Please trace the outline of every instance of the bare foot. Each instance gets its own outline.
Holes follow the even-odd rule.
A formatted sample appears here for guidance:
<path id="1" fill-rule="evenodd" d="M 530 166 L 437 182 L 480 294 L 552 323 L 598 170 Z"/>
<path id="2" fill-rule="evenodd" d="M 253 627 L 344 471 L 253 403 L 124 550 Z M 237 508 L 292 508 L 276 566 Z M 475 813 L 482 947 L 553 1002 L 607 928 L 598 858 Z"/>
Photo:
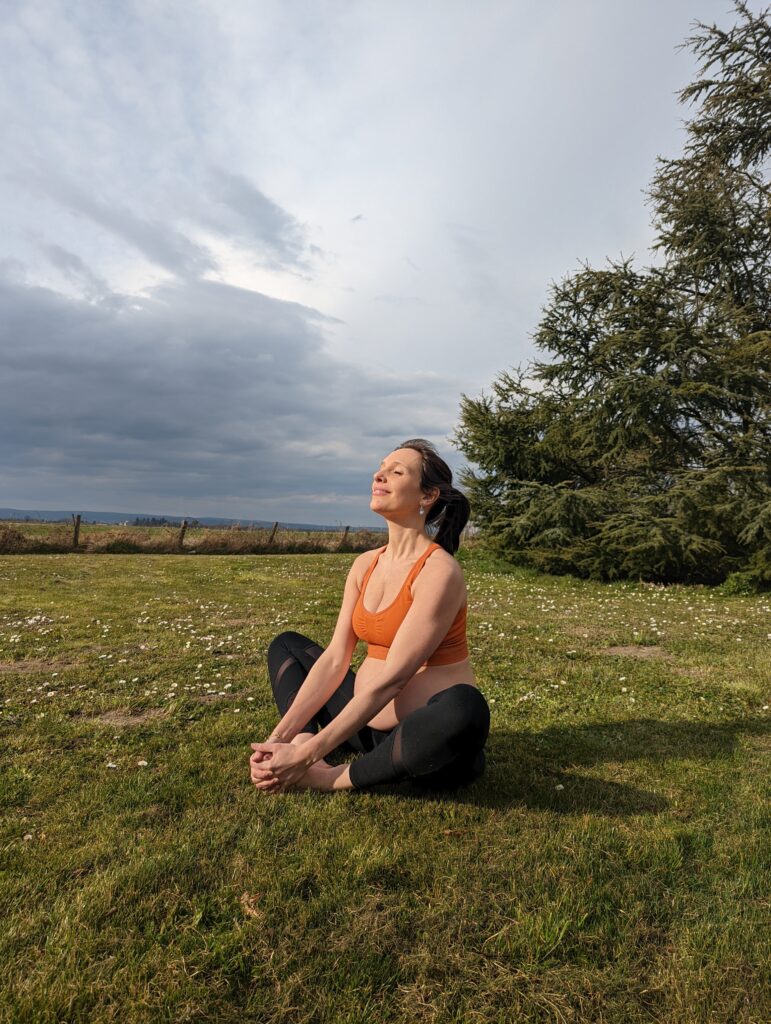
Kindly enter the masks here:
<path id="1" fill-rule="evenodd" d="M 335 781 L 349 767 L 345 764 L 334 766 L 329 764 L 322 759 L 311 766 L 292 788 L 309 789 L 325 792 L 333 790 Z"/>

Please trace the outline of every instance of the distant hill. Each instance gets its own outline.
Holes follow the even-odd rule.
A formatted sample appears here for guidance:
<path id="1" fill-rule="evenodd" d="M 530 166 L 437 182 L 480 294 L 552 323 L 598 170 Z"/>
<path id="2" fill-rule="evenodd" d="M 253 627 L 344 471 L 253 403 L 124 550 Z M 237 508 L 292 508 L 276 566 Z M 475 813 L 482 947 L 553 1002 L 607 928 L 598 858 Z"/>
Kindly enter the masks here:
<path id="1" fill-rule="evenodd" d="M 219 527 L 238 524 L 245 527 L 264 528 L 272 528 L 273 521 L 194 516 L 170 516 L 148 515 L 144 513 L 122 513 L 75 510 L 80 512 L 82 523 L 90 522 L 104 524 L 133 524 L 135 519 L 146 520 L 163 520 L 170 525 L 179 525 L 184 518 L 190 522 L 195 521 L 202 526 Z M 0 508 L 0 520 L 59 522 L 63 521 L 71 522 L 73 511 Z M 279 522 L 280 526 L 286 529 L 310 531 L 339 531 L 342 527 L 316 524 Z M 383 527 L 373 526 L 351 526 L 351 530 L 368 530 L 381 531 Z"/>

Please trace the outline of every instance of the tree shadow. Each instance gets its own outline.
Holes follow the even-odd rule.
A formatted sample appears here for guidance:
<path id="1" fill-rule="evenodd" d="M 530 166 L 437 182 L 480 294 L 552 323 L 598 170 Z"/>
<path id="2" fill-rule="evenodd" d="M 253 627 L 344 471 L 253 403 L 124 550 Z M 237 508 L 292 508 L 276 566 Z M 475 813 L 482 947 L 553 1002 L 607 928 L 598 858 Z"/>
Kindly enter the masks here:
<path id="1" fill-rule="evenodd" d="M 487 739 L 485 774 L 466 786 L 435 786 L 410 780 L 371 788 L 368 792 L 388 793 L 399 797 L 491 807 L 525 806 L 565 814 L 591 813 L 618 818 L 642 814 L 657 814 L 671 807 L 671 801 L 658 792 L 622 782 L 582 775 L 574 769 L 608 763 L 639 761 L 693 760 L 706 761 L 728 757 L 736 751 L 739 736 L 766 735 L 771 731 L 771 722 L 739 719 L 717 723 L 671 722 L 642 718 L 633 720 L 554 726 L 542 730 L 496 731 Z"/>

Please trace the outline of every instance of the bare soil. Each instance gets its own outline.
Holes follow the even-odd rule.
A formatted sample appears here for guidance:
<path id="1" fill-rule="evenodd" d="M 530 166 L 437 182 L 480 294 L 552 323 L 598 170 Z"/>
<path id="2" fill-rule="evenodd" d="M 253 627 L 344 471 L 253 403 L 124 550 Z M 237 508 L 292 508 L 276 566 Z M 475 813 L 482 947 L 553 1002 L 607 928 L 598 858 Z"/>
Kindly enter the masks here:
<path id="1" fill-rule="evenodd" d="M 608 655 L 617 655 L 629 657 L 644 658 L 662 658 L 670 660 L 674 660 L 673 655 L 657 645 L 621 645 L 606 647 L 599 652 Z"/>
<path id="2" fill-rule="evenodd" d="M 138 726 L 150 721 L 165 717 L 169 713 L 163 708 L 153 708 L 142 712 L 133 713 L 117 710 L 110 710 L 99 715 L 87 718 L 88 721 L 95 722 L 106 725 L 123 727 L 124 726 Z"/>
<path id="3" fill-rule="evenodd" d="M 54 660 L 42 659 L 24 659 L 16 661 L 12 661 L 0 662 L 0 674 L 6 673 L 25 674 L 39 672 L 57 671 L 68 667 L 77 662 L 70 660 Z"/>

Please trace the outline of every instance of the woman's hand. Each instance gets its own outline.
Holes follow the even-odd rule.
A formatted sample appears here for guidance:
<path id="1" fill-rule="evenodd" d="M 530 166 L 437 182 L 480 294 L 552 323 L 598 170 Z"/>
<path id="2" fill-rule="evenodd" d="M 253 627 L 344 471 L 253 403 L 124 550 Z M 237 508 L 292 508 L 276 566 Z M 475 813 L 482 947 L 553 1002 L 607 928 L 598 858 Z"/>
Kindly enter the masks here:
<path id="1" fill-rule="evenodd" d="M 267 765 L 270 755 L 262 750 L 257 750 L 258 744 L 252 743 L 253 752 L 250 758 L 250 774 L 251 780 L 256 787 L 265 790 L 270 790 L 275 788 L 276 781 L 270 769 Z M 274 743 L 285 742 L 271 735 L 264 743 Z"/>
<path id="2" fill-rule="evenodd" d="M 254 752 L 250 758 L 250 772 L 252 781 L 258 789 L 270 792 L 276 792 L 288 790 L 303 777 L 309 768 L 298 744 L 266 741 L 262 743 L 251 743 Z"/>
<path id="3" fill-rule="evenodd" d="M 274 787 L 275 780 L 271 772 L 266 763 L 268 758 L 266 754 L 260 751 L 254 751 L 249 759 L 250 775 L 252 783 L 259 789 L 269 790 Z M 256 743 L 251 745 L 255 747 Z"/>

